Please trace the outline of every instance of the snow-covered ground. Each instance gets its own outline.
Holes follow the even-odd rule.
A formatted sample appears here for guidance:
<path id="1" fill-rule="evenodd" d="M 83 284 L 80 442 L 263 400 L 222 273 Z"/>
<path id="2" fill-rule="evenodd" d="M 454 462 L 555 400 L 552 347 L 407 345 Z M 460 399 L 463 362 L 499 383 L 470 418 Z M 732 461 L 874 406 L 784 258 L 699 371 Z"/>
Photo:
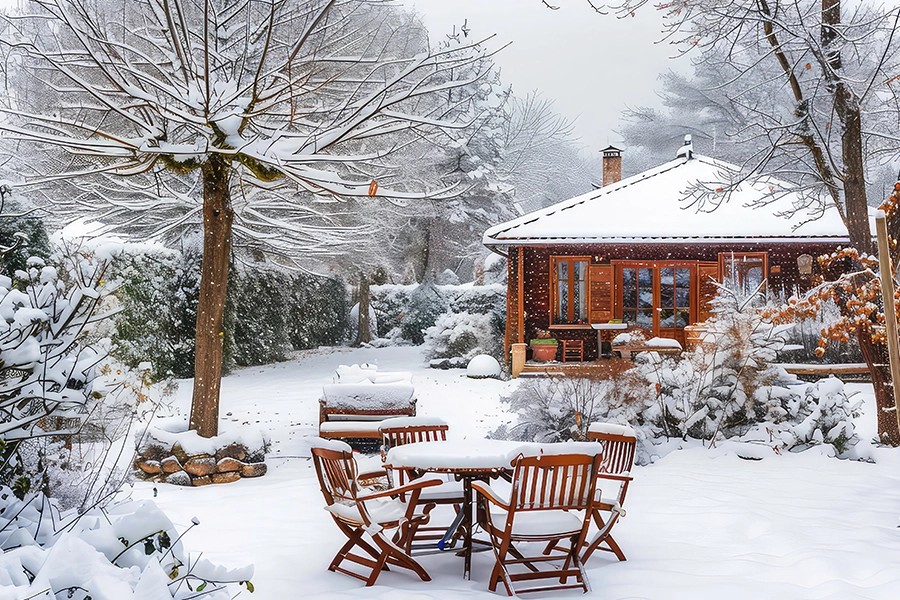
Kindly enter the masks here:
<path id="1" fill-rule="evenodd" d="M 748 461 L 726 452 L 690 445 L 636 470 L 626 505 L 627 515 L 617 526 L 616 537 L 629 559 L 621 564 L 598 552 L 587 565 L 594 598 L 703 599 L 895 599 L 900 591 L 900 450 L 874 449 L 875 463 L 840 461 L 815 450 Z M 462 579 L 462 560 L 451 553 L 419 558 L 434 580 L 426 584 L 401 569 L 381 574 L 376 587 L 365 589 L 360 581 L 325 569 L 345 539 L 324 510 L 305 438 L 316 431 L 319 392 L 339 364 L 376 363 L 381 370 L 412 371 L 418 397 L 418 414 L 439 416 L 448 422 L 452 439 L 475 439 L 511 419 L 499 399 L 516 383 L 467 379 L 461 370 L 429 370 L 418 347 L 312 351 L 290 362 L 239 371 L 222 381 L 221 430 L 247 424 L 262 429 L 272 440 L 266 476 L 225 485 L 187 488 L 141 482 L 134 485 L 133 498 L 151 498 L 156 487 L 156 502 L 182 530 L 195 515 L 202 522 L 183 539 L 186 547 L 225 567 L 255 563 L 253 599 L 272 600 L 290 598 L 380 598 L 386 600 L 500 596 L 486 591 L 493 556 L 488 552 L 474 555 L 472 581 Z M 857 427 L 865 440 L 875 432 L 870 401 Z M 174 403 L 187 412 L 191 382 L 183 382 Z M 872 386 L 853 385 L 870 400 Z M 577 590 L 564 596 L 581 597 Z"/>

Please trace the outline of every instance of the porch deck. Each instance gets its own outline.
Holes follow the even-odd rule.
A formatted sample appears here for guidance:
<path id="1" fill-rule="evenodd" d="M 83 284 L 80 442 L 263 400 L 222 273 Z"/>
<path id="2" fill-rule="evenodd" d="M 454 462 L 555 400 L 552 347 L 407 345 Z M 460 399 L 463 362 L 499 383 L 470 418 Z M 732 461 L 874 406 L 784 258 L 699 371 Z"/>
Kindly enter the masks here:
<path id="1" fill-rule="evenodd" d="M 635 363 L 628 359 L 616 358 L 607 358 L 594 361 L 574 362 L 565 362 L 549 361 L 545 362 L 527 361 L 518 377 L 564 376 L 575 377 L 606 378 L 634 367 Z"/>

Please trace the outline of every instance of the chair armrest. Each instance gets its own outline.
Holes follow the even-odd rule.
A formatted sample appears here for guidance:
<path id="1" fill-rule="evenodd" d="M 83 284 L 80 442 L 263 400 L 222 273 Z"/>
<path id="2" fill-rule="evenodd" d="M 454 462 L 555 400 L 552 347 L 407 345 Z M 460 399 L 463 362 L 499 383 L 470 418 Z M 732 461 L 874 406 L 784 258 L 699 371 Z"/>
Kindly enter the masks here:
<path id="1" fill-rule="evenodd" d="M 363 502 L 378 498 L 384 497 L 395 496 L 401 494 L 412 492 L 412 491 L 427 487 L 439 486 L 442 482 L 438 480 L 422 480 L 420 479 L 405 485 L 379 492 L 356 498 L 358 501 Z"/>
<path id="2" fill-rule="evenodd" d="M 499 497 L 490 485 L 485 482 L 479 481 L 472 481 L 472 488 L 484 496 L 488 500 L 494 504 L 508 511 L 509 509 L 509 504 Z"/>
<path id="3" fill-rule="evenodd" d="M 602 473 L 598 473 L 596 477 L 609 480 L 629 482 L 633 480 L 632 476 L 625 474 L 616 474 Z"/>
<path id="4" fill-rule="evenodd" d="M 357 474 L 357 480 L 362 480 L 373 479 L 387 476 L 387 473 L 385 469 L 379 469 L 374 471 L 369 471 Z"/>

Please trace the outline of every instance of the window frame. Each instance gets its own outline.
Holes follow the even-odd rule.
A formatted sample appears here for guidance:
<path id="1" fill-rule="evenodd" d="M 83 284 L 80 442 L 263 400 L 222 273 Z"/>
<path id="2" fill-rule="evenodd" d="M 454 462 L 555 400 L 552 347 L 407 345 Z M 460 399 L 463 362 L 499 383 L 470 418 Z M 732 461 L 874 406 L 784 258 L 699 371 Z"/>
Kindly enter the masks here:
<path id="1" fill-rule="evenodd" d="M 615 317 L 625 322 L 624 282 L 623 273 L 624 269 L 631 268 L 635 269 L 648 268 L 652 270 L 652 301 L 650 309 L 653 315 L 651 331 L 653 335 L 658 336 L 661 330 L 674 333 L 676 339 L 683 335 L 684 327 L 660 327 L 661 299 L 661 292 L 660 271 L 666 268 L 690 270 L 689 297 L 689 325 L 697 322 L 699 307 L 699 267 L 700 261 L 692 260 L 628 260 L 624 259 L 611 261 L 614 267 L 614 280 L 615 284 L 614 295 Z M 635 322 L 628 321 L 636 327 L 641 327 Z"/>
<path id="2" fill-rule="evenodd" d="M 590 267 L 592 263 L 592 256 L 568 255 L 550 255 L 550 262 L 549 285 L 550 287 L 549 328 L 553 329 L 568 328 L 590 328 Z M 585 289 L 583 301 L 584 317 L 581 324 L 576 320 L 563 323 L 555 323 L 556 309 L 558 304 L 559 294 L 558 265 L 561 261 L 569 263 L 568 274 L 569 272 L 568 282 L 571 290 L 574 283 L 574 262 L 585 262 L 584 275 L 584 285 Z M 574 295 L 569 293 L 567 316 L 574 315 Z"/>
<path id="3" fill-rule="evenodd" d="M 768 277 L 768 252 L 763 251 L 757 252 L 744 252 L 729 251 L 718 253 L 719 271 L 719 282 L 723 284 L 730 274 L 728 268 L 727 261 L 738 258 L 739 257 L 743 259 L 750 258 L 762 258 L 762 281 L 767 281 Z M 765 291 L 766 287 L 765 284 L 760 290 Z M 739 281 L 737 285 L 742 285 L 743 281 Z"/>

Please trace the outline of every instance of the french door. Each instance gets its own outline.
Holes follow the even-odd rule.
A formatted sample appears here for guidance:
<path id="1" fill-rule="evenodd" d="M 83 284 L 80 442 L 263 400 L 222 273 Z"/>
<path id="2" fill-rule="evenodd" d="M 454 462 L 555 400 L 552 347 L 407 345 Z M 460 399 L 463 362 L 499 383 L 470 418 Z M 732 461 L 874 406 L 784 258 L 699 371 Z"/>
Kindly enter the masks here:
<path id="1" fill-rule="evenodd" d="M 684 327 L 695 321 L 697 288 L 697 263 L 690 261 L 664 262 L 616 261 L 617 299 L 617 316 L 626 323 L 646 329 L 655 336 L 674 338 L 684 344 Z"/>

